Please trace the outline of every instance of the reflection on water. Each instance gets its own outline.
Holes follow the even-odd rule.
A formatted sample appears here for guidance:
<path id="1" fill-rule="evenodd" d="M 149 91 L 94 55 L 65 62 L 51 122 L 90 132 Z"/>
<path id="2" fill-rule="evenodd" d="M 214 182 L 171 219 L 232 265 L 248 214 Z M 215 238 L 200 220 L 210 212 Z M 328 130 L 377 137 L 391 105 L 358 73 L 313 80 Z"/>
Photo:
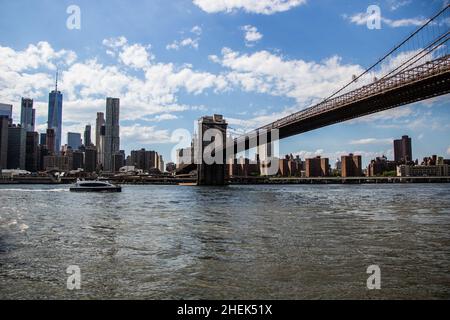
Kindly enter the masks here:
<path id="1" fill-rule="evenodd" d="M 78 194 L 52 186 L 0 187 L 0 298 L 55 298 L 222 299 L 243 299 L 266 298 L 282 299 L 355 298 L 450 298 L 450 185 L 375 185 L 249 186 L 233 186 L 222 188 L 163 186 L 125 186 L 122 194 Z M 382 274 L 382 291 L 370 291 L 366 289 L 367 266 L 380 265 Z M 71 265 L 79 265 L 82 273 L 82 289 L 68 292 L 66 268 Z"/>

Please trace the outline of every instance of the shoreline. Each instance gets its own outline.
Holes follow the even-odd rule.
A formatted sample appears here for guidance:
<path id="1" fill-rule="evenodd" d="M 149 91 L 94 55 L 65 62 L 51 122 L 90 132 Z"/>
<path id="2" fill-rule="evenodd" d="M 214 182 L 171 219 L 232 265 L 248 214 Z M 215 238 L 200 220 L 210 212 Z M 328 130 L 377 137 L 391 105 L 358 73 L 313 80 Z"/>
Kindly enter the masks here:
<path id="1" fill-rule="evenodd" d="M 351 177 L 347 178 L 335 177 L 305 178 L 299 178 L 295 177 L 289 178 L 271 177 L 273 178 L 259 177 L 233 177 L 228 181 L 228 185 L 289 185 L 296 184 L 300 185 L 311 184 L 326 184 L 385 184 L 417 184 L 450 183 L 450 175 L 443 177 Z M 106 179 L 115 184 L 124 185 L 172 185 L 191 186 L 196 185 L 196 179 L 188 178 L 174 178 L 164 177 L 160 178 L 138 177 L 116 178 L 113 177 L 109 178 L 100 178 L 101 180 Z M 68 185 L 76 182 L 76 178 L 65 178 L 60 181 L 45 177 L 14 177 L 16 178 L 0 179 L 0 185 Z"/>

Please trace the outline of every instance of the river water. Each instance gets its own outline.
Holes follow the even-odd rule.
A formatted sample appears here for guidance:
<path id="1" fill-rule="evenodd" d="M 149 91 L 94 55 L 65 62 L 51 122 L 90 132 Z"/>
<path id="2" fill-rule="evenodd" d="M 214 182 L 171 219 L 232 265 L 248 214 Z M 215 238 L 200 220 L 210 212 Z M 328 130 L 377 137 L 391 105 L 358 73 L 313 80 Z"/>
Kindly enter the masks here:
<path id="1" fill-rule="evenodd" d="M 166 186 L 124 186 L 122 194 L 90 194 L 70 193 L 66 186 L 0 186 L 0 299 L 243 299 L 386 299 L 450 298 L 450 184 L 398 184 L 394 185 L 342 185 L 232 186 L 221 188 Z M 381 290 L 367 290 L 367 267 L 377 264 L 381 271 Z M 67 290 L 67 267 L 77 265 L 81 272 L 81 290 Z"/>

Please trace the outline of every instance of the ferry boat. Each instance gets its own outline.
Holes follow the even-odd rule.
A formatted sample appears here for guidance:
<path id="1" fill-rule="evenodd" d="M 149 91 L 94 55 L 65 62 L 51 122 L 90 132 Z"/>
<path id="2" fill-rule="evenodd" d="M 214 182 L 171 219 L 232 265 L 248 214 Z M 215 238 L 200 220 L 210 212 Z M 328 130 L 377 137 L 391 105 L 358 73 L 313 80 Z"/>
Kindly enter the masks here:
<path id="1" fill-rule="evenodd" d="M 78 180 L 75 184 L 70 187 L 70 191 L 73 192 L 122 192 L 121 187 L 110 183 L 111 182 L 105 181 L 84 181 Z"/>

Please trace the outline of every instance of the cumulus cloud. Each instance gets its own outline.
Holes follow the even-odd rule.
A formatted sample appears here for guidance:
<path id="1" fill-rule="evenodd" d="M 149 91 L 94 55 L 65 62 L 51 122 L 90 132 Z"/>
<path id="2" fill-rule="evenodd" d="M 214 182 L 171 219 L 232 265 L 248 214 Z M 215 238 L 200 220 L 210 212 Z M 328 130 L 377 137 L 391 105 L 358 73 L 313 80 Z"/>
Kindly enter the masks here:
<path id="1" fill-rule="evenodd" d="M 78 60 L 75 54 L 68 50 L 56 50 L 47 42 L 32 44 L 22 51 L 0 46 L 0 101 L 14 105 L 14 118 L 18 119 L 19 108 L 16 107 L 22 96 L 34 98 L 38 117 L 46 118 L 48 93 L 54 87 L 54 72 L 57 65 L 61 68 L 59 87 L 64 93 L 64 135 L 67 130 L 82 129 L 85 124 L 94 121 L 97 110 L 105 110 L 105 97 L 110 96 L 121 98 L 121 120 L 134 120 L 152 116 L 155 122 L 174 120 L 178 117 L 174 113 L 201 108 L 178 103 L 178 92 L 183 91 L 196 96 L 210 89 L 217 92 L 227 89 L 227 82 L 224 76 L 195 70 L 190 64 L 180 66 L 170 63 L 161 63 L 156 61 L 148 45 L 138 44 L 129 44 L 125 37 L 104 39 L 103 43 L 107 51 L 113 54 L 116 60 L 112 65 L 104 64 L 95 59 Z M 146 131 L 153 134 L 155 138 L 164 137 L 158 129 Z M 140 70 L 139 76 L 129 71 L 134 69 Z M 138 129 L 132 126 L 129 130 Z"/>
<path id="2" fill-rule="evenodd" d="M 447 154 L 450 155 L 450 146 L 447 150 Z"/>
<path id="3" fill-rule="evenodd" d="M 202 29 L 201 27 L 196 25 L 189 32 L 196 36 L 194 37 L 187 37 L 181 40 L 176 40 L 166 46 L 167 51 L 168 50 L 178 50 L 181 48 L 186 47 L 190 47 L 195 49 L 199 49 L 200 36 L 202 33 Z"/>
<path id="4" fill-rule="evenodd" d="M 168 130 L 160 130 L 153 126 L 131 125 L 133 126 L 125 126 L 121 127 L 121 137 L 124 142 L 130 141 L 128 142 L 148 144 L 157 143 L 159 144 L 164 143 L 171 143 L 171 136 Z"/>
<path id="5" fill-rule="evenodd" d="M 256 27 L 250 25 L 246 25 L 241 28 L 245 33 L 245 36 L 246 46 L 252 46 L 257 42 L 263 38 L 263 35 L 259 32 L 258 31 Z"/>
<path id="6" fill-rule="evenodd" d="M 190 37 L 189 37 L 179 41 L 176 40 L 170 44 L 169 43 L 166 47 L 167 50 L 178 50 L 183 47 L 190 47 L 196 49 L 198 49 L 199 45 L 199 39 L 194 39 Z"/>
<path id="7" fill-rule="evenodd" d="M 268 15 L 280 12 L 283 12 L 306 3 L 306 0 L 193 0 L 193 3 L 199 7 L 204 11 L 208 13 L 226 12 L 229 13 L 236 10 L 244 10 L 245 12 L 263 14 Z"/>
<path id="8" fill-rule="evenodd" d="M 320 101 L 334 91 L 351 80 L 351 74 L 360 74 L 363 70 L 361 66 L 349 64 L 343 64 L 340 57 L 334 56 L 319 62 L 299 60 L 287 60 L 282 56 L 271 53 L 267 51 L 259 51 L 252 54 L 242 54 L 225 47 L 222 51 L 222 57 L 212 56 L 209 57 L 211 61 L 218 63 L 230 70 L 225 76 L 230 83 L 240 87 L 243 91 L 263 93 L 272 95 L 289 97 L 296 99 L 300 106 L 306 107 L 309 104 Z"/>

